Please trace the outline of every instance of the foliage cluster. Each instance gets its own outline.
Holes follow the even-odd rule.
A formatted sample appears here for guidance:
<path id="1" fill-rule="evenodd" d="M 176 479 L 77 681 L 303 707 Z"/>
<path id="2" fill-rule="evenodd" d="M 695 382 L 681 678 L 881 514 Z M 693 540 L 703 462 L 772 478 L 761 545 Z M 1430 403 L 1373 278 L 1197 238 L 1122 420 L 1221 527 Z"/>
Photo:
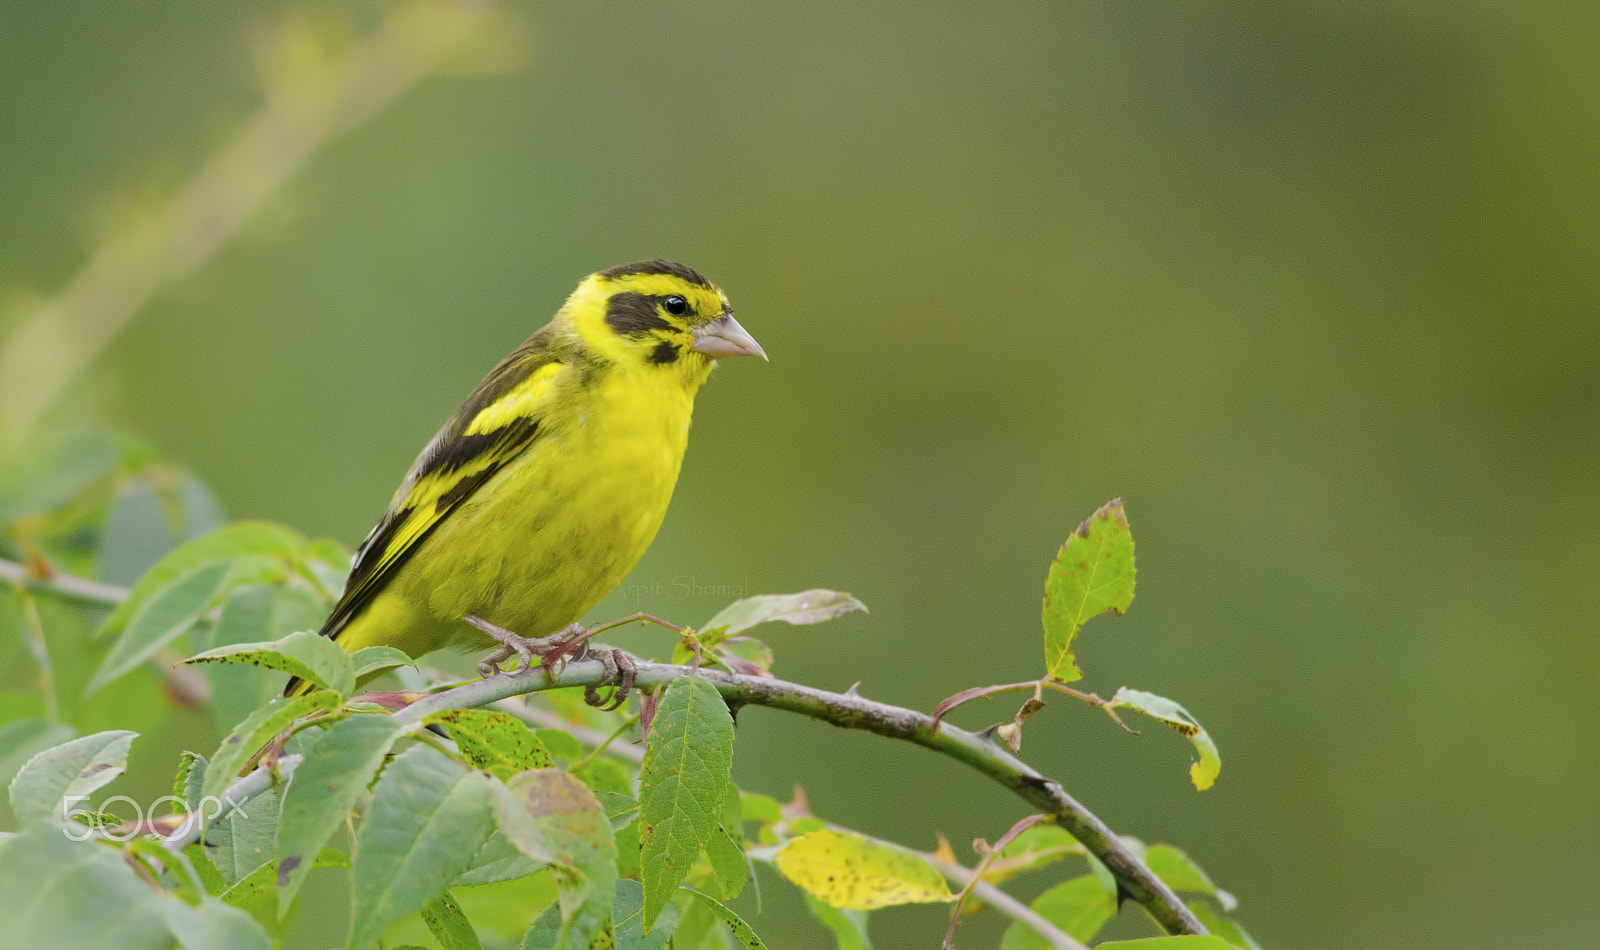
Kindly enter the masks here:
<path id="1" fill-rule="evenodd" d="M 870 913 L 893 904 L 952 904 L 949 945 L 963 913 L 1002 912 L 1014 917 L 1002 950 L 1083 946 L 1118 912 L 1124 887 L 1096 853 L 1043 814 L 1025 817 L 964 868 L 946 842 L 924 853 L 813 816 L 799 794 L 789 804 L 733 784 L 735 680 L 772 680 L 773 651 L 750 632 L 763 623 L 811 624 L 865 608 L 850 595 L 827 591 L 746 598 L 670 641 L 672 662 L 615 711 L 586 705 L 581 686 L 530 685 L 528 694 L 482 706 L 456 679 L 386 646 L 349 654 L 313 632 L 342 586 L 346 550 L 276 524 L 226 521 L 206 486 L 127 439 L 92 431 L 61 439 L 0 478 L 0 550 L 10 583 L 0 587 L 0 650 L 11 673 L 0 698 L 0 771 L 19 830 L 0 841 L 0 913 L 17 945 L 260 948 L 280 944 L 315 873 L 347 875 L 350 895 L 346 947 L 579 948 L 764 947 L 763 939 L 730 907 L 766 865 L 803 891 L 809 907 L 845 950 L 871 948 Z M 1074 639 L 1092 617 L 1127 610 L 1134 593 L 1133 540 L 1120 501 L 1105 505 L 1068 538 L 1048 572 L 1043 611 L 1045 670 L 1037 681 L 969 689 L 939 705 L 933 722 L 972 697 L 1032 691 L 1013 719 L 979 733 L 1000 758 L 1020 749 L 1023 729 L 1049 689 L 1106 709 L 1135 708 L 1181 731 L 1198 750 L 1190 779 L 1201 790 L 1215 782 L 1220 764 L 1212 739 L 1178 703 L 1124 688 L 1107 701 L 1075 689 Z M 1257 945 L 1228 917 L 1235 902 L 1178 848 L 1120 839 L 1170 889 L 1194 895 L 1189 907 L 1214 936 L 1165 936 L 1099 946 L 1249 950 Z M 175 772 L 172 795 L 155 804 L 103 792 L 127 767 L 136 737 L 173 703 L 206 711 L 223 737 L 213 750 L 140 749 Z M 1040 872 L 1060 877 L 1028 906 L 1008 896 L 1001 885 Z M 290 674 L 316 686 L 294 699 L 278 695 Z"/>

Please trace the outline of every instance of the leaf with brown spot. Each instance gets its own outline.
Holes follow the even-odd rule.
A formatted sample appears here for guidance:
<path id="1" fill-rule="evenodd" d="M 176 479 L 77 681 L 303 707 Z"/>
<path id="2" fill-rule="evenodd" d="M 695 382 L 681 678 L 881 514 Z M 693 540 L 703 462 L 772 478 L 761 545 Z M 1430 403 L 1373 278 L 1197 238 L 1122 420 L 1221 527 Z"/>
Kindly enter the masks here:
<path id="1" fill-rule="evenodd" d="M 1190 768 L 1191 779 L 1197 790 L 1205 791 L 1214 783 L 1220 771 L 1220 757 L 1214 741 L 1194 717 L 1178 703 L 1155 694 L 1123 687 L 1118 690 L 1107 704 L 1107 708 L 1123 706 L 1139 710 L 1171 726 L 1190 740 L 1200 757 Z"/>
<path id="2" fill-rule="evenodd" d="M 423 721 L 445 726 L 462 754 L 476 767 L 482 769 L 503 780 L 526 770 L 553 767 L 554 761 L 541 740 L 521 721 L 506 713 L 484 709 L 450 709 L 431 714 Z"/>
<path id="3" fill-rule="evenodd" d="M 849 832 L 823 828 L 797 837 L 777 852 L 774 860 L 781 873 L 792 882 L 828 905 L 848 910 L 866 910 L 911 903 L 950 902 L 953 898 L 942 874 L 916 853 L 890 843 Z"/>
<path id="4" fill-rule="evenodd" d="M 1134 595 L 1135 579 L 1134 545 L 1121 498 L 1108 502 L 1081 524 L 1061 547 L 1047 577 L 1042 616 L 1044 630 L 1047 677 L 1062 683 L 1082 678 L 1071 649 L 1074 639 L 1085 622 L 1110 609 L 1120 616 L 1130 607 Z"/>

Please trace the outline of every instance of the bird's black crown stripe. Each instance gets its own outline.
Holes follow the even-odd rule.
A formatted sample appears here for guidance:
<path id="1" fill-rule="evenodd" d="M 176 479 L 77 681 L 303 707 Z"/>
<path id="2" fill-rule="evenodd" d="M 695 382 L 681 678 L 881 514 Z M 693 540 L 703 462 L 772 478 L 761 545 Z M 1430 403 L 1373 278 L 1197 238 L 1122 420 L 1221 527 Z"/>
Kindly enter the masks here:
<path id="1" fill-rule="evenodd" d="M 708 279 L 689 267 L 669 260 L 658 259 L 619 265 L 601 272 L 600 276 L 609 279 L 616 279 L 628 276 L 657 274 L 674 276 L 684 281 L 710 289 L 714 286 Z"/>

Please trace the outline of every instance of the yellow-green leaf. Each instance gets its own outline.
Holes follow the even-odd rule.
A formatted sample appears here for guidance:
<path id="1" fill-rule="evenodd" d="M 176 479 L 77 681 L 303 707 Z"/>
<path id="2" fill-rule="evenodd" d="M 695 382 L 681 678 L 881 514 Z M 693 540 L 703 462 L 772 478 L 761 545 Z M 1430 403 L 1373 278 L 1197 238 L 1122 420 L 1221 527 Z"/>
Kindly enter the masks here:
<path id="1" fill-rule="evenodd" d="M 198 654 L 180 662 L 187 664 L 207 662 L 244 663 L 285 672 L 347 697 L 355 687 L 355 675 L 350 656 L 333 640 L 308 631 L 298 631 L 276 641 L 231 644 Z"/>
<path id="2" fill-rule="evenodd" d="M 735 602 L 722 610 L 703 626 L 700 636 L 703 645 L 712 646 L 761 623 L 780 621 L 795 625 L 807 625 L 821 622 L 847 613 L 867 610 L 861 602 L 847 593 L 820 589 L 815 589 L 794 594 L 780 595 L 760 595 Z"/>
<path id="3" fill-rule="evenodd" d="M 1120 687 L 1107 705 L 1107 709 L 1122 706 L 1137 709 L 1173 727 L 1192 742 L 1200 758 L 1190 766 L 1191 780 L 1198 790 L 1204 791 L 1214 783 L 1220 771 L 1220 759 L 1216 745 L 1204 728 L 1178 703 L 1155 694 Z"/>
<path id="4" fill-rule="evenodd" d="M 541 740 L 522 722 L 509 714 L 485 709 L 450 709 L 431 714 L 424 721 L 429 724 L 441 724 L 448 729 L 459 750 L 475 767 L 482 769 L 503 780 L 529 769 L 550 768 L 554 762 Z"/>
<path id="5" fill-rule="evenodd" d="M 1120 615 L 1126 612 L 1134 596 L 1135 576 L 1134 545 L 1121 498 L 1110 501 L 1082 523 L 1061 547 L 1047 577 L 1042 617 L 1044 630 L 1047 676 L 1063 683 L 1081 679 L 1072 650 L 1073 641 L 1084 623 L 1109 609 Z"/>
<path id="6" fill-rule="evenodd" d="M 949 901 L 953 898 L 943 876 L 923 858 L 908 850 L 883 841 L 824 828 L 796 838 L 776 853 L 775 863 L 787 879 L 829 905 L 848 910 L 869 910 L 888 906 Z"/>

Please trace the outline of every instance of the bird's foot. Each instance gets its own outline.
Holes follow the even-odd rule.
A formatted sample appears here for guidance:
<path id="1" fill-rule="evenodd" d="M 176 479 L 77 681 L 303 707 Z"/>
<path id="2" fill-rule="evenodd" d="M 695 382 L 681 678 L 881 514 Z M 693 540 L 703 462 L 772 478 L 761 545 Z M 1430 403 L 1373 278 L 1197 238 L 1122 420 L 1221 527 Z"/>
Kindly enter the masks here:
<path id="1" fill-rule="evenodd" d="M 604 675 L 598 686 L 615 685 L 615 690 L 610 703 L 604 704 L 595 684 L 585 687 L 585 702 L 603 711 L 615 710 L 623 705 L 635 684 L 638 670 L 635 660 L 631 655 L 620 649 L 601 649 L 589 653 L 602 664 Z"/>
<path id="2" fill-rule="evenodd" d="M 549 656 L 560 658 L 571 641 L 584 635 L 586 630 L 579 624 L 575 623 L 552 635 L 541 638 L 526 638 L 475 615 L 468 614 L 464 620 L 499 643 L 500 647 L 479 661 L 478 670 L 483 677 L 488 678 L 502 673 L 498 665 L 515 654 L 521 661 L 510 673 L 521 673 L 531 666 L 536 656 L 544 663 Z"/>
<path id="3" fill-rule="evenodd" d="M 474 615 L 467 615 L 464 620 L 502 645 L 478 663 L 479 674 L 486 678 L 507 673 L 499 669 L 499 664 L 514 655 L 521 657 L 521 662 L 509 674 L 521 673 L 531 666 L 536 656 L 544 667 L 551 668 L 567 660 L 597 659 L 605 672 L 600 683 L 585 687 L 585 699 L 588 704 L 607 711 L 619 708 L 630 693 L 636 680 L 638 670 L 635 659 L 625 651 L 610 648 L 591 650 L 587 642 L 590 632 L 576 622 L 552 635 L 541 638 L 529 638 L 521 636 Z M 597 692 L 597 686 L 615 685 L 616 689 L 608 705 Z"/>

